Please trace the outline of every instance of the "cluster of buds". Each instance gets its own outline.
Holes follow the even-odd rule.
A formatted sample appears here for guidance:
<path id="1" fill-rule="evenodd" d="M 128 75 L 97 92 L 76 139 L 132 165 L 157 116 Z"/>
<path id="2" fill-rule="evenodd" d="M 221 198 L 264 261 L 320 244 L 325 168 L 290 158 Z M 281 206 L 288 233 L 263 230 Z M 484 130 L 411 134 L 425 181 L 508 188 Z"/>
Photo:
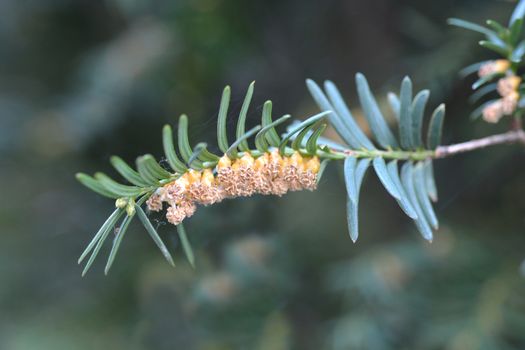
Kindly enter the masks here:
<path id="1" fill-rule="evenodd" d="M 497 84 L 497 91 L 501 98 L 491 103 L 484 108 L 482 113 L 484 121 L 491 123 L 496 123 L 504 116 L 513 114 L 517 108 L 520 95 L 519 94 L 519 89 L 522 79 L 514 74 L 509 72 L 506 76 L 500 79 Z M 479 69 L 479 76 L 482 77 L 489 75 L 506 72 L 510 67 L 510 62 L 506 60 L 498 60 L 487 63 Z"/>
<path id="2" fill-rule="evenodd" d="M 115 207 L 122 209 L 125 209 L 128 216 L 133 216 L 135 213 L 135 203 L 132 199 L 124 198 L 118 198 L 115 202 Z"/>
<path id="3" fill-rule="evenodd" d="M 228 198 L 245 197 L 257 194 L 282 196 L 289 191 L 312 190 L 316 188 L 317 180 L 320 164 L 318 157 L 304 157 L 299 152 L 295 152 L 290 156 L 282 156 L 275 150 L 256 158 L 247 152 L 240 159 L 231 159 L 225 155 L 219 161 L 215 169 L 205 169 L 201 171 L 190 170 L 178 179 L 159 188 L 148 200 L 146 203 L 150 211 L 161 211 L 164 203 L 169 205 L 166 216 L 168 221 L 176 226 L 185 219 L 193 215 L 198 205 L 210 205 Z"/>
<path id="4" fill-rule="evenodd" d="M 481 78 L 497 74 L 504 74 L 511 66 L 511 62 L 505 59 L 500 59 L 498 60 L 489 61 L 481 65 L 481 66 L 478 71 L 478 76 Z"/>

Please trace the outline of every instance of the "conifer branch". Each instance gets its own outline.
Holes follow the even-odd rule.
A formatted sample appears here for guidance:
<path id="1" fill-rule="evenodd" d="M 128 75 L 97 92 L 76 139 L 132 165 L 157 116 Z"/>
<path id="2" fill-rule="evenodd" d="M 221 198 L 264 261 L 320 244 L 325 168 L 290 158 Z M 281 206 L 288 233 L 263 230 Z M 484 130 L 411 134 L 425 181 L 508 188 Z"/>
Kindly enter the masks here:
<path id="1" fill-rule="evenodd" d="M 207 149 L 207 144 L 202 142 L 192 146 L 188 137 L 188 116 L 182 115 L 179 119 L 176 144 L 171 126 L 165 126 L 162 134 L 164 151 L 169 167 L 158 162 L 152 154 L 138 157 L 135 170 L 118 157 L 112 157 L 111 162 L 115 169 L 127 182 L 123 184 L 100 172 L 92 176 L 80 172 L 76 178 L 88 188 L 101 195 L 115 200 L 116 209 L 104 223 L 82 255 L 79 263 L 91 252 L 84 273 L 88 270 L 106 240 L 122 216 L 105 271 L 109 271 L 130 222 L 137 216 L 146 230 L 167 260 L 174 266 L 173 259 L 143 209 L 142 204 L 150 211 L 161 211 L 167 207 L 165 216 L 168 222 L 176 226 L 188 260 L 194 267 L 194 256 L 182 222 L 194 214 L 198 206 L 208 206 L 226 199 L 263 195 L 281 196 L 291 191 L 315 190 L 328 160 L 344 161 L 344 174 L 347 193 L 347 217 L 350 238 L 355 242 L 359 236 L 358 213 L 359 195 L 364 178 L 369 168 L 373 169 L 388 194 L 394 198 L 403 212 L 412 220 L 424 239 L 431 241 L 439 223 L 432 205 L 438 198 L 433 169 L 433 160 L 502 144 L 525 144 L 525 132 L 520 125 L 525 106 L 525 77 L 520 76 L 520 66 L 525 60 L 525 42 L 522 28 L 525 11 L 525 0 L 521 0 L 515 11 L 507 28 L 493 21 L 487 22 L 488 28 L 458 19 L 449 20 L 450 24 L 480 33 L 487 38 L 479 44 L 499 54 L 502 59 L 480 62 L 464 69 L 465 73 L 478 73 L 479 79 L 473 86 L 475 101 L 496 93 L 500 98 L 486 102 L 473 115 L 482 114 L 485 122 L 496 123 L 503 117 L 513 117 L 511 131 L 452 145 L 441 145 L 445 108 L 443 103 L 433 110 L 426 131 L 423 127 L 430 92 L 426 90 L 416 91 L 410 77 L 403 78 L 398 95 L 390 92 L 388 100 L 397 122 L 395 126 L 388 123 L 365 76 L 357 72 L 355 80 L 359 99 L 364 116 L 371 132 L 369 136 L 356 121 L 335 84 L 327 80 L 320 86 L 312 80 L 307 80 L 307 87 L 321 112 L 288 128 L 287 132 L 281 135 L 276 129 L 289 120 L 289 114 L 273 120 L 271 100 L 264 103 L 260 124 L 246 131 L 247 114 L 253 94 L 254 82 L 249 86 L 237 121 L 235 140 L 229 143 L 227 123 L 231 92 L 229 85 L 223 91 L 217 119 L 217 144 L 221 154 L 214 154 Z M 344 143 L 340 145 L 321 136 L 328 125 L 332 125 Z M 250 148 L 250 140 L 254 142 L 255 148 Z"/>
<path id="2" fill-rule="evenodd" d="M 343 150 L 331 149 L 332 155 L 332 159 L 343 159 L 348 157 L 361 158 L 373 158 L 378 157 L 390 160 L 408 160 L 419 161 L 427 159 L 440 159 L 489 147 L 506 144 L 521 144 L 525 147 L 525 131 L 521 129 L 506 132 L 464 142 L 455 144 L 439 146 L 434 151 L 428 150 L 409 151 L 389 150 Z"/>

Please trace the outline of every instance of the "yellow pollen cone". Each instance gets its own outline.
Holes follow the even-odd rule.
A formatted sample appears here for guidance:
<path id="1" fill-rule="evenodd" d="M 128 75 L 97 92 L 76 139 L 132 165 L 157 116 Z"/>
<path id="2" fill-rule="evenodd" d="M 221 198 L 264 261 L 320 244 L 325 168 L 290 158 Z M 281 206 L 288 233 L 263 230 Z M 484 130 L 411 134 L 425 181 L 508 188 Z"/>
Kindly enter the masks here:
<path id="1" fill-rule="evenodd" d="M 306 164 L 306 169 L 311 171 L 315 174 L 317 174 L 319 172 L 320 168 L 320 161 L 318 157 L 316 156 L 308 160 Z"/>
<path id="2" fill-rule="evenodd" d="M 495 61 L 494 60 L 495 71 L 499 73 L 502 73 L 509 69 L 511 65 L 510 61 L 504 59 L 500 59 Z"/>
<path id="3" fill-rule="evenodd" d="M 201 172 L 193 169 L 190 169 L 185 175 L 190 185 L 196 182 L 200 181 L 201 177 Z"/>
<path id="4" fill-rule="evenodd" d="M 270 154 L 266 153 L 256 159 L 254 163 L 254 168 L 255 170 L 259 170 L 261 169 L 269 163 L 269 155 Z"/>
<path id="5" fill-rule="evenodd" d="M 232 163 L 230 158 L 226 155 L 224 155 L 224 156 L 220 158 L 218 163 L 217 165 L 217 169 L 225 168 L 227 167 L 231 167 Z"/>
<path id="6" fill-rule="evenodd" d="M 202 172 L 201 183 L 203 183 L 205 185 L 210 186 L 214 183 L 215 179 L 215 178 L 211 169 L 206 169 Z"/>
<path id="7" fill-rule="evenodd" d="M 278 150 L 273 150 L 270 154 L 269 158 L 272 163 L 277 163 L 282 166 L 285 164 L 283 157 L 280 154 Z"/>
<path id="8" fill-rule="evenodd" d="M 298 168 L 302 168 L 303 166 L 303 158 L 301 154 L 297 151 L 296 150 L 290 158 L 289 163 L 289 164 L 294 166 Z"/>

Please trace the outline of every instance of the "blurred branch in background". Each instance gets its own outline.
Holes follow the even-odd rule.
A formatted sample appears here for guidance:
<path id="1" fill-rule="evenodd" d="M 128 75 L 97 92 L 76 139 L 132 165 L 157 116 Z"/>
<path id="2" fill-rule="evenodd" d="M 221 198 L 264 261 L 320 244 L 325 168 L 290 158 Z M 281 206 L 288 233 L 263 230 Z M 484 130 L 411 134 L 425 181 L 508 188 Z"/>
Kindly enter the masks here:
<path id="1" fill-rule="evenodd" d="M 159 65 L 159 60 L 163 59 L 165 63 L 177 61 L 172 49 L 178 46 L 171 40 L 169 29 L 164 25 L 151 19 L 143 19 L 138 21 L 103 48 L 98 49 L 80 67 L 80 80 L 77 84 L 78 88 L 74 95 L 64 98 L 65 104 L 57 112 L 60 116 L 63 131 L 68 129 L 68 133 L 61 133 L 71 147 L 77 147 L 91 140 L 94 135 L 108 129 L 125 117 L 124 109 L 131 96 L 131 90 L 143 80 L 146 73 Z"/>
<path id="2" fill-rule="evenodd" d="M 332 344 L 334 349 L 366 348 L 372 344 L 374 349 L 397 349 L 401 347 L 424 349 L 446 348 L 451 349 L 519 349 L 525 342 L 523 327 L 525 322 L 522 295 L 525 285 L 516 276 L 516 258 L 502 259 L 505 251 L 495 250 L 475 241 L 454 235 L 449 227 L 441 232 L 442 240 L 424 249 L 417 244 L 405 242 L 374 249 L 347 263 L 340 264 L 332 271 L 329 283 L 333 290 L 343 293 L 344 301 L 348 313 L 333 322 Z"/>

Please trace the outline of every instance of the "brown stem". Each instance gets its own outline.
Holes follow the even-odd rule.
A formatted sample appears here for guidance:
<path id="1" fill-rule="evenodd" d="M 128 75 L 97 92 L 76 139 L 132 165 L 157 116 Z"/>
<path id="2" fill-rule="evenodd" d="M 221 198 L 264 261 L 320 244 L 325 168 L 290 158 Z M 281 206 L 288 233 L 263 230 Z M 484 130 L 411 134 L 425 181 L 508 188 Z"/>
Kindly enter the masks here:
<path id="1" fill-rule="evenodd" d="M 505 133 L 494 135 L 487 137 L 447 146 L 439 146 L 435 152 L 435 158 L 443 158 L 457 154 L 472 151 L 494 145 L 520 143 L 525 145 L 525 131 L 521 129 L 517 130 L 512 130 Z"/>

